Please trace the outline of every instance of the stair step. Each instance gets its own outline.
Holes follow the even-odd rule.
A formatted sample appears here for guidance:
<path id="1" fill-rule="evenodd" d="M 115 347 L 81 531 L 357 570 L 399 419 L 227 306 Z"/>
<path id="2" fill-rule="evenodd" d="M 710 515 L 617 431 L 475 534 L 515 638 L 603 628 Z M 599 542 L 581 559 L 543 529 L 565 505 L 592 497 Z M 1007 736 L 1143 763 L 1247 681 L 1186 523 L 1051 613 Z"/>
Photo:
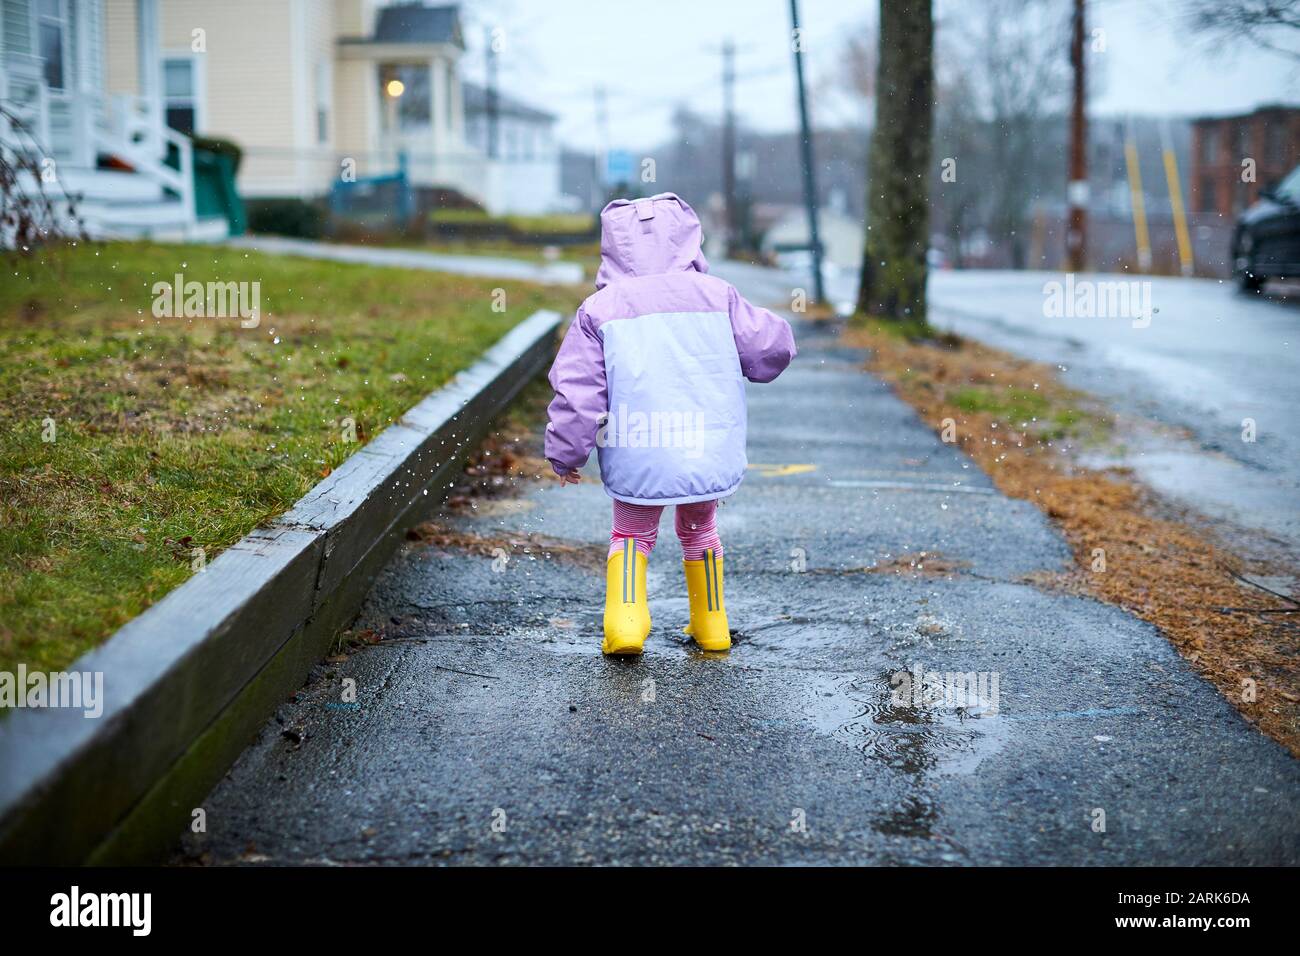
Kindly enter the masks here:
<path id="1" fill-rule="evenodd" d="M 87 230 L 93 238 L 109 240 L 116 239 L 149 239 L 161 242 L 221 242 L 229 237 L 228 222 L 222 217 L 202 217 L 197 223 L 187 226 L 182 223 L 154 223 L 146 225 L 135 223 L 87 222 Z"/>
<path id="2" fill-rule="evenodd" d="M 164 224 L 182 223 L 186 221 L 183 208 L 178 201 L 161 200 L 148 202 L 114 202 L 84 201 L 78 204 L 77 211 L 88 220 L 95 219 L 120 223 L 135 223 L 146 225 L 154 223 Z"/>
<path id="3" fill-rule="evenodd" d="M 76 168 L 60 171 L 64 187 L 71 195 L 80 195 L 86 200 L 117 202 L 156 201 L 164 198 L 164 191 L 159 183 L 143 175 L 127 171 Z"/>

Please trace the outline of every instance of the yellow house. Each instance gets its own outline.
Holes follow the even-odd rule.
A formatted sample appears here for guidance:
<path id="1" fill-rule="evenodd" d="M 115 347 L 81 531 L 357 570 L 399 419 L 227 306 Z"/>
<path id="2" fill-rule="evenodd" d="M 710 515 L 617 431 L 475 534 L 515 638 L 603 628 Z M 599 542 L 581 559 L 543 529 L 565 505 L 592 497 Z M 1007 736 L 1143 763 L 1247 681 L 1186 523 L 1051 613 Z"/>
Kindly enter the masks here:
<path id="1" fill-rule="evenodd" d="M 559 153 L 552 114 L 459 81 L 458 66 L 465 51 L 458 6 L 371 0 L 0 0 L 0 152 L 39 164 L 39 177 L 29 173 L 19 186 L 52 194 L 58 217 L 68 219 L 67 192 L 91 235 L 217 239 L 227 234 L 225 217 L 196 214 L 192 135 L 230 139 L 244 151 L 237 187 L 244 197 L 320 197 L 338 181 L 404 170 L 416 189 L 457 191 L 495 212 L 543 212 L 561 207 Z"/>
<path id="2" fill-rule="evenodd" d="M 370 0 L 105 0 L 106 80 L 109 93 L 156 97 L 168 126 L 181 132 L 233 140 L 245 152 L 237 186 L 245 197 L 315 197 L 327 192 L 336 178 L 394 171 L 403 153 L 413 184 L 456 188 L 473 196 L 481 191 L 481 154 L 465 149 L 463 107 L 456 65 L 465 49 L 457 7 L 404 3 L 386 6 Z M 150 3 L 157 7 L 157 63 L 139 56 L 141 9 Z"/>

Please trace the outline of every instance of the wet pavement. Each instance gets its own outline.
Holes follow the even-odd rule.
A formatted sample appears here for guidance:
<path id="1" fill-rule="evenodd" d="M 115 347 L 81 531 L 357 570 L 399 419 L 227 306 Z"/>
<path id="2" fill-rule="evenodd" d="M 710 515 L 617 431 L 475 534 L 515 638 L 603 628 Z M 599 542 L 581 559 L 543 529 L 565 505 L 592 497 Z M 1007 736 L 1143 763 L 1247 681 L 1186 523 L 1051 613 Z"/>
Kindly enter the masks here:
<path id="1" fill-rule="evenodd" d="M 603 659 L 599 652 L 604 549 L 611 506 L 596 480 L 569 487 L 528 483 L 517 497 L 488 501 L 446 523 L 489 544 L 468 550 L 412 544 L 393 560 L 375 587 L 357 625 L 385 638 L 330 668 L 278 713 L 206 802 L 208 833 L 184 838 L 185 853 L 216 863 L 461 864 L 1250 864 L 1300 862 L 1300 763 L 1254 730 L 1147 625 L 1107 605 L 1034 587 L 1025 577 L 1062 568 L 1070 558 L 1062 540 L 1032 505 L 1003 498 L 971 463 L 943 443 L 829 334 L 798 326 L 800 357 L 775 384 L 750 387 L 750 472 L 741 490 L 720 509 L 728 603 L 736 643 L 729 655 L 703 655 L 679 632 L 688 615 L 678 547 L 666 519 L 647 579 L 654 625 L 643 659 Z M 949 701 L 898 699 L 895 674 L 915 670 L 977 674 L 978 693 Z"/>
<path id="2" fill-rule="evenodd" d="M 931 277 L 930 290 L 935 325 L 1063 369 L 1066 383 L 1104 398 L 1114 410 L 1140 420 L 1121 424 L 1117 452 L 1096 462 L 1131 467 L 1143 481 L 1167 497 L 1209 516 L 1271 536 L 1300 557 L 1300 417 L 1294 413 L 1300 397 L 1300 294 L 1271 285 L 1265 295 L 1239 293 L 1232 282 L 1207 279 L 1089 275 L 1088 281 L 1149 281 L 1150 325 L 1144 317 L 1047 317 L 1044 312 L 1044 283 L 1062 282 L 1061 274 L 1038 272 L 938 272 Z M 1243 440 L 1245 421 L 1254 422 L 1252 441 Z"/>

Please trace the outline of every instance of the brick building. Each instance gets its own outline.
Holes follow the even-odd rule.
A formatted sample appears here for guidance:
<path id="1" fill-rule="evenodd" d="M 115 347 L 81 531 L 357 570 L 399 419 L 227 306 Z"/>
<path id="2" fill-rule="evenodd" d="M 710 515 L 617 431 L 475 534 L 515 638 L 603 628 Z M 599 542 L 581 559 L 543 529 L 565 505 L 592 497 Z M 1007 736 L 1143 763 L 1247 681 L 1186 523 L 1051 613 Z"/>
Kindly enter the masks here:
<path id="1" fill-rule="evenodd" d="M 1300 162 L 1300 106 L 1267 105 L 1245 115 L 1197 118 L 1192 123 L 1189 207 L 1193 213 L 1215 213 L 1230 218 L 1257 200 L 1261 190 L 1275 184 Z M 1248 158 L 1254 161 L 1253 182 L 1246 175 Z"/>

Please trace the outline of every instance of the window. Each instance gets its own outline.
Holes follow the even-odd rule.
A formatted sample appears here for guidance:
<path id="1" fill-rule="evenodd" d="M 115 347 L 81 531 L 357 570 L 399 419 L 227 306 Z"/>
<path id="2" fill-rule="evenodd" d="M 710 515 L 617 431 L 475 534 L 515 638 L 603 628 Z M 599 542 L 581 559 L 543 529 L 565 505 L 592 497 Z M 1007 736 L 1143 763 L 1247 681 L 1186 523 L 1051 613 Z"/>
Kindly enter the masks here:
<path id="1" fill-rule="evenodd" d="M 44 61 L 43 72 L 46 85 L 53 90 L 64 90 L 66 78 L 65 73 L 64 46 L 66 30 L 66 18 L 62 0 L 38 0 L 37 8 L 39 35 L 39 51 Z"/>
<path id="2" fill-rule="evenodd" d="M 1266 154 L 1269 163 L 1274 166 L 1283 166 L 1286 161 L 1286 128 L 1284 123 L 1275 118 L 1272 122 L 1266 125 L 1266 133 L 1267 141 Z"/>
<path id="3" fill-rule="evenodd" d="M 1201 143 L 1201 162 L 1206 165 L 1215 165 L 1218 161 L 1218 129 L 1208 125 L 1203 128 Z"/>
<path id="4" fill-rule="evenodd" d="M 444 83 L 445 98 L 444 109 L 445 121 L 449 129 L 454 128 L 454 112 L 455 100 L 459 90 L 459 84 L 454 69 L 448 69 Z"/>
<path id="5" fill-rule="evenodd" d="M 186 134 L 195 134 L 197 126 L 197 81 L 195 60 L 189 57 L 166 57 L 163 61 L 163 88 L 166 122 L 173 129 Z"/>
<path id="6" fill-rule="evenodd" d="M 1217 198 L 1215 194 L 1215 181 L 1210 175 L 1206 175 L 1201 178 L 1197 208 L 1197 212 L 1218 212 Z"/>
<path id="7" fill-rule="evenodd" d="M 400 129 L 406 130 L 427 128 L 431 121 L 431 106 L 430 75 L 427 66 L 410 64 L 382 64 L 380 68 L 380 97 L 386 116 L 392 115 L 386 111 L 394 108 Z M 394 98 L 390 90 L 401 90 L 393 107 L 388 104 Z M 394 80 L 400 83 L 400 87 L 389 87 Z"/>
<path id="8" fill-rule="evenodd" d="M 1290 172 L 1274 190 L 1275 195 L 1288 201 L 1293 204 L 1300 205 L 1300 165 Z"/>
<path id="9" fill-rule="evenodd" d="M 329 140 L 329 125 L 330 82 L 329 65 L 327 61 L 317 61 L 316 70 L 316 121 L 318 142 L 325 143 Z"/>

